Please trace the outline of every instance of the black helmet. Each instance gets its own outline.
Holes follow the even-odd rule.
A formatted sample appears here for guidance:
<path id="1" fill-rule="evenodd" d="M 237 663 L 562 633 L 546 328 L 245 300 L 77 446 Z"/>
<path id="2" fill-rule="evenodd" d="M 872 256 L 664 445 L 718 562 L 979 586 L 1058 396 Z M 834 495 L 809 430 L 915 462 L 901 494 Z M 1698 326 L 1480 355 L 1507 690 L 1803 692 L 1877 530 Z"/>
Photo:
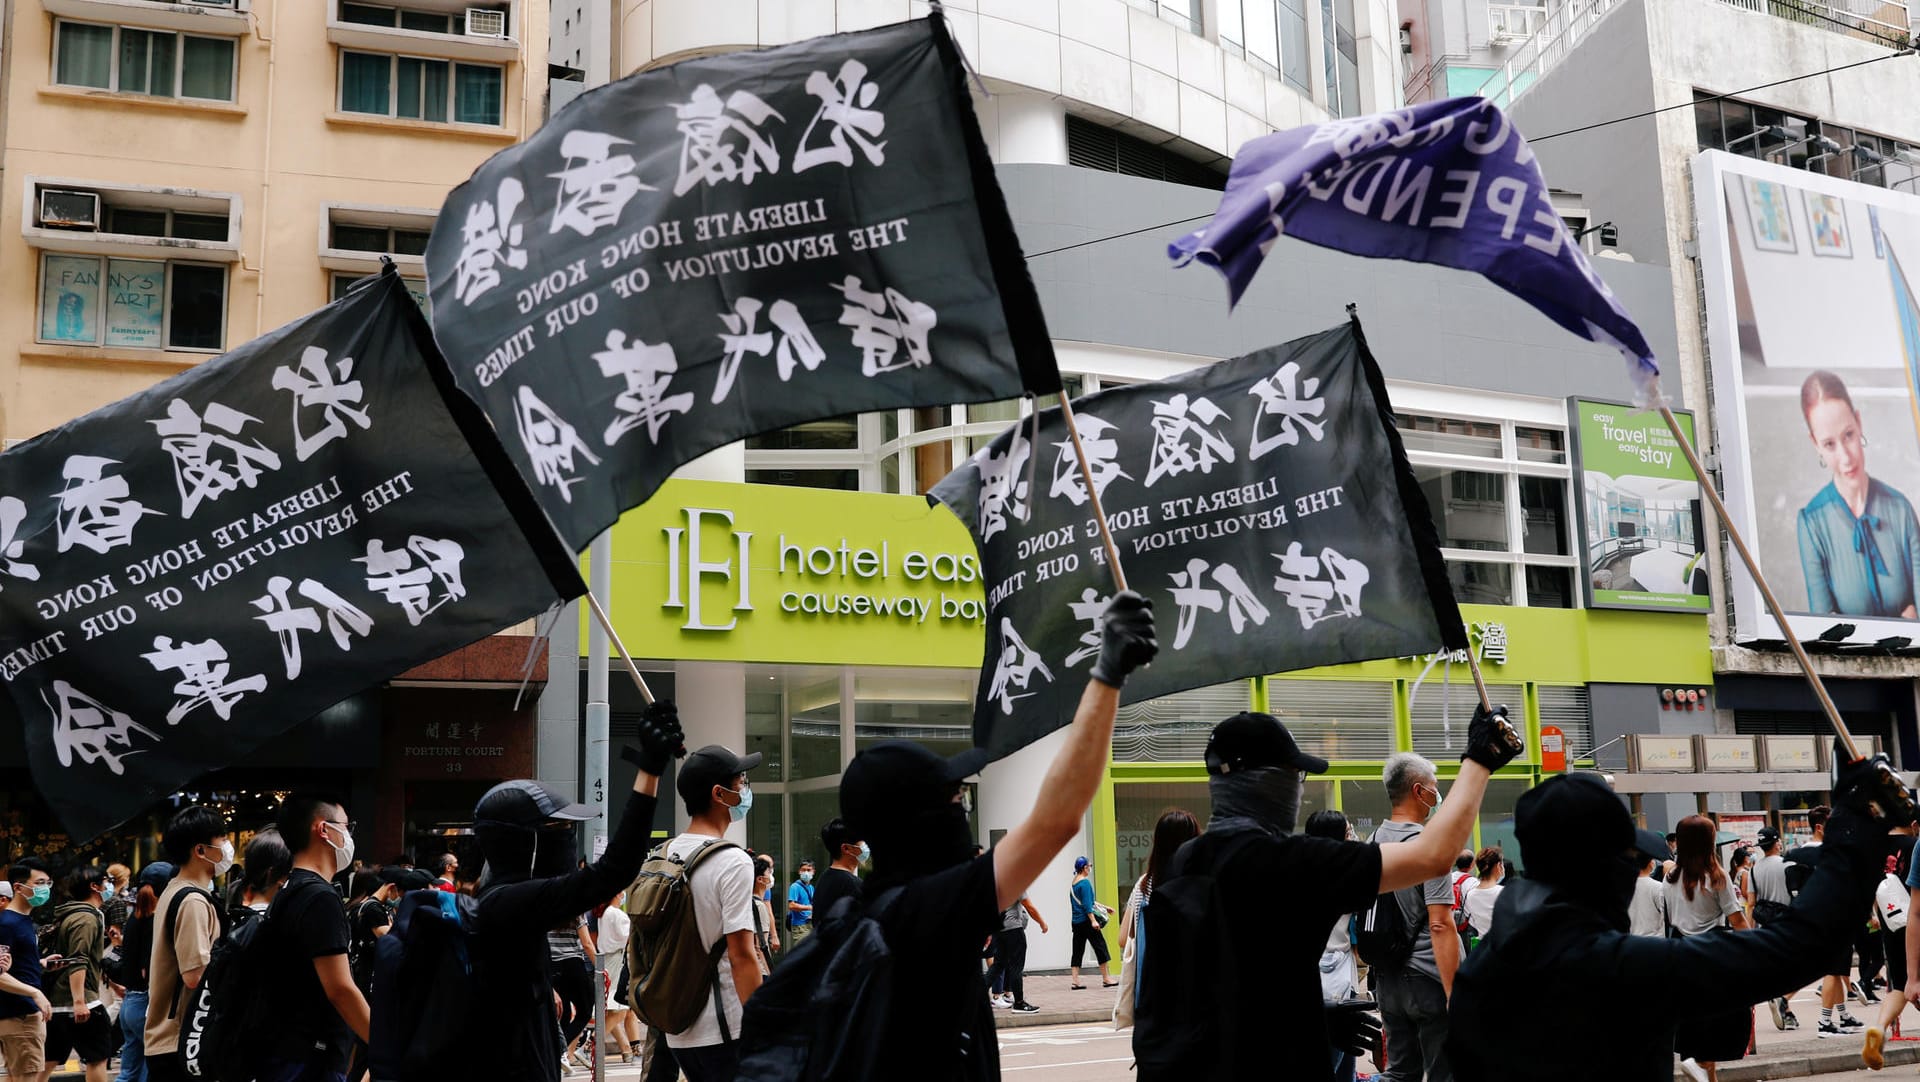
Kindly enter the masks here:
<path id="1" fill-rule="evenodd" d="M 500 783 L 489 790 L 475 805 L 475 822 L 530 828 L 536 828 L 546 821 L 557 819 L 582 821 L 594 818 L 594 811 L 585 804 L 568 802 L 558 790 L 539 781 L 522 779 Z"/>

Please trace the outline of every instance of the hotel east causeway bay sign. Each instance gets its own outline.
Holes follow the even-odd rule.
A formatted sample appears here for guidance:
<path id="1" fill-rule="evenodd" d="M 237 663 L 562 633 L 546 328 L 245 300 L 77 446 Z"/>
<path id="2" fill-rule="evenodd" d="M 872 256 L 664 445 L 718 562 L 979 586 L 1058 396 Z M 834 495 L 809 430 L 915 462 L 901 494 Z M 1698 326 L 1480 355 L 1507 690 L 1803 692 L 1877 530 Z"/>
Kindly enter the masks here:
<path id="1" fill-rule="evenodd" d="M 649 503 L 626 514 L 614 531 L 614 619 L 630 648 L 657 656 L 693 659 L 967 666 L 979 663 L 985 610 L 978 556 L 964 527 L 944 509 L 929 508 L 920 497 L 710 482 L 671 481 Z"/>

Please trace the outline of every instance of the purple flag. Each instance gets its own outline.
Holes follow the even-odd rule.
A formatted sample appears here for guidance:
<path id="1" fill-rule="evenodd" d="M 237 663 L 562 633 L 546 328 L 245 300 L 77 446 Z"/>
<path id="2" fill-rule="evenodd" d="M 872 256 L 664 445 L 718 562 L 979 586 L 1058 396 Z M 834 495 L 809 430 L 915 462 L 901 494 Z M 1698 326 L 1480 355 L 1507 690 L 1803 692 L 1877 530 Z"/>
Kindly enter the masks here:
<path id="1" fill-rule="evenodd" d="M 1430 263 L 1478 272 L 1574 333 L 1621 350 L 1637 385 L 1647 394 L 1660 373 L 1650 346 L 1563 225 L 1528 143 L 1499 108 L 1481 97 L 1421 103 L 1408 109 L 1291 129 L 1247 142 L 1236 158 L 1218 211 L 1205 227 L 1168 245 L 1177 266 L 1195 260 L 1216 267 L 1228 280 L 1232 303 L 1237 303 L 1279 233 L 1357 255 Z"/>

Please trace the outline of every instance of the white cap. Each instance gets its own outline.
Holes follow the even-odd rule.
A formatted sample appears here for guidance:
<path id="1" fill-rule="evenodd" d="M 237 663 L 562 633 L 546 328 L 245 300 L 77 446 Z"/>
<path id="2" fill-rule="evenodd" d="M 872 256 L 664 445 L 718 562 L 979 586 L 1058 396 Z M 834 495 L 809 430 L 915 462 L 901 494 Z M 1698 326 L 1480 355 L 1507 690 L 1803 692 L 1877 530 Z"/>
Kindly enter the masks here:
<path id="1" fill-rule="evenodd" d="M 0 880 L 0 900 L 10 901 L 13 895 L 11 883 L 4 880 Z"/>

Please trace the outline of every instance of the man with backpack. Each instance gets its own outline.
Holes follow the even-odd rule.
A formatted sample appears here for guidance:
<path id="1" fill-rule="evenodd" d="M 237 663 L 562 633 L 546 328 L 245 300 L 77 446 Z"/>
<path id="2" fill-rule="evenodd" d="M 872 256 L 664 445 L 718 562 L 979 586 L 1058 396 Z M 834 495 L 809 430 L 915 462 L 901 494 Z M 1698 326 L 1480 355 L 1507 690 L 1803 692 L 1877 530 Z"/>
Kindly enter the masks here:
<path id="1" fill-rule="evenodd" d="M 662 700 L 647 706 L 638 728 L 639 749 L 626 748 L 621 756 L 638 767 L 631 794 L 599 860 L 578 868 L 577 823 L 594 817 L 590 806 L 566 801 L 556 789 L 534 780 L 514 780 L 494 786 L 476 803 L 474 833 L 484 865 L 474 897 L 421 889 L 405 896 L 390 932 L 379 939 L 375 979 L 372 1077 L 378 1082 L 424 1082 L 429 1079 L 510 1079 L 514 1082 L 555 1082 L 560 1076 L 564 1049 L 554 1014 L 547 931 L 612 898 L 633 881 L 645 855 L 654 816 L 659 777 L 684 739 L 673 702 Z"/>
<path id="2" fill-rule="evenodd" d="M 1452 941 L 1450 868 L 1472 830 L 1491 773 L 1513 759 L 1522 748 L 1502 709 L 1474 712 L 1458 776 L 1441 809 L 1429 764 L 1420 775 L 1432 798 L 1425 829 L 1382 845 L 1296 834 L 1304 775 L 1328 770 L 1326 761 L 1301 750 L 1282 722 L 1266 713 L 1241 713 L 1216 725 L 1205 751 L 1212 811 L 1206 832 L 1181 847 L 1165 881 L 1156 883 L 1144 928 L 1152 947 L 1140 976 L 1134 1043 L 1141 1082 L 1327 1078 L 1332 1072 L 1338 1050 L 1371 1047 L 1365 999 L 1329 1007 L 1322 999 L 1319 963 L 1335 921 L 1357 912 L 1363 918 L 1356 948 L 1386 983 L 1395 961 L 1403 971 L 1429 918 L 1424 905 L 1417 917 L 1402 910 L 1395 891 L 1427 891 L 1435 881 L 1445 893 L 1441 914 Z M 1411 1065 L 1417 1073 L 1424 1064 L 1415 1042 Z M 1247 950 L 1260 944 L 1257 964 Z"/>
<path id="3" fill-rule="evenodd" d="M 642 959 L 685 958 L 685 969 L 658 961 L 634 967 L 638 999 L 634 1007 L 649 1024 L 662 1028 L 673 1057 L 690 1082 L 731 1082 L 737 1070 L 743 1005 L 762 983 L 754 937 L 753 862 L 744 849 L 724 837 L 730 825 L 743 821 L 754 801 L 747 774 L 763 760 L 759 752 L 741 756 L 720 745 L 709 745 L 691 753 L 679 767 L 676 786 L 690 820 L 686 831 L 650 853 L 630 904 Z M 690 904 L 671 907 L 650 886 L 674 876 L 678 864 Z"/>
<path id="4" fill-rule="evenodd" d="M 1412 948 L 1405 958 L 1374 958 L 1362 945 L 1361 952 L 1373 969 L 1372 987 L 1380 1003 L 1387 1043 L 1387 1065 L 1381 1076 L 1388 1082 L 1448 1082 L 1453 1077 L 1445 1056 L 1447 1001 L 1463 951 L 1454 918 L 1455 888 L 1452 878 L 1445 874 L 1427 880 L 1422 886 L 1393 892 L 1406 926 L 1413 931 Z M 1389 818 L 1372 836 L 1375 843 L 1399 842 L 1418 837 L 1442 801 L 1434 765 L 1422 756 L 1404 751 L 1390 757 L 1383 772 L 1383 781 L 1392 810 Z"/>
<path id="5" fill-rule="evenodd" d="M 1519 797 L 1513 823 L 1527 877 L 1504 890 L 1498 923 L 1462 967 L 1453 990 L 1449 1053 L 1461 1077 L 1481 1082 L 1551 1079 L 1573 1082 L 1663 1082 L 1673 1077 L 1675 1026 L 1687 1020 L 1729 1012 L 1790 991 L 1819 976 L 1836 950 L 1847 945 L 1883 874 L 1887 832 L 1914 819 L 1913 799 L 1882 756 L 1847 762 L 1844 747 L 1836 747 L 1835 804 L 1817 869 L 1785 915 L 1755 930 L 1674 939 L 1631 936 L 1626 913 L 1641 858 L 1634 848 L 1634 824 L 1621 798 L 1592 773 L 1551 778 Z M 1617 1016 L 1629 1004 L 1634 1024 L 1612 1027 L 1603 1041 L 1570 1037 L 1566 1020 Z"/>
<path id="6" fill-rule="evenodd" d="M 64 1064 L 70 1053 L 77 1053 L 85 1068 L 86 1082 L 106 1082 L 108 1060 L 117 1046 L 113 1026 L 101 1000 L 101 972 L 106 943 L 104 904 L 112 886 L 104 867 L 82 866 L 71 869 L 62 885 L 67 899 L 55 910 L 48 951 L 59 959 L 49 975 L 47 990 L 53 1013 L 47 1024 L 45 1081 L 55 1065 Z"/>
<path id="7" fill-rule="evenodd" d="M 211 808 L 195 805 L 181 809 L 172 818 L 162 836 L 162 851 L 177 872 L 158 899 L 149 968 L 149 1001 L 144 1033 L 149 1082 L 185 1082 L 189 1078 L 179 1051 L 182 1025 L 186 1018 L 188 997 L 199 987 L 224 924 L 221 908 L 212 894 L 214 880 L 233 867 L 235 852 L 224 818 Z"/>

